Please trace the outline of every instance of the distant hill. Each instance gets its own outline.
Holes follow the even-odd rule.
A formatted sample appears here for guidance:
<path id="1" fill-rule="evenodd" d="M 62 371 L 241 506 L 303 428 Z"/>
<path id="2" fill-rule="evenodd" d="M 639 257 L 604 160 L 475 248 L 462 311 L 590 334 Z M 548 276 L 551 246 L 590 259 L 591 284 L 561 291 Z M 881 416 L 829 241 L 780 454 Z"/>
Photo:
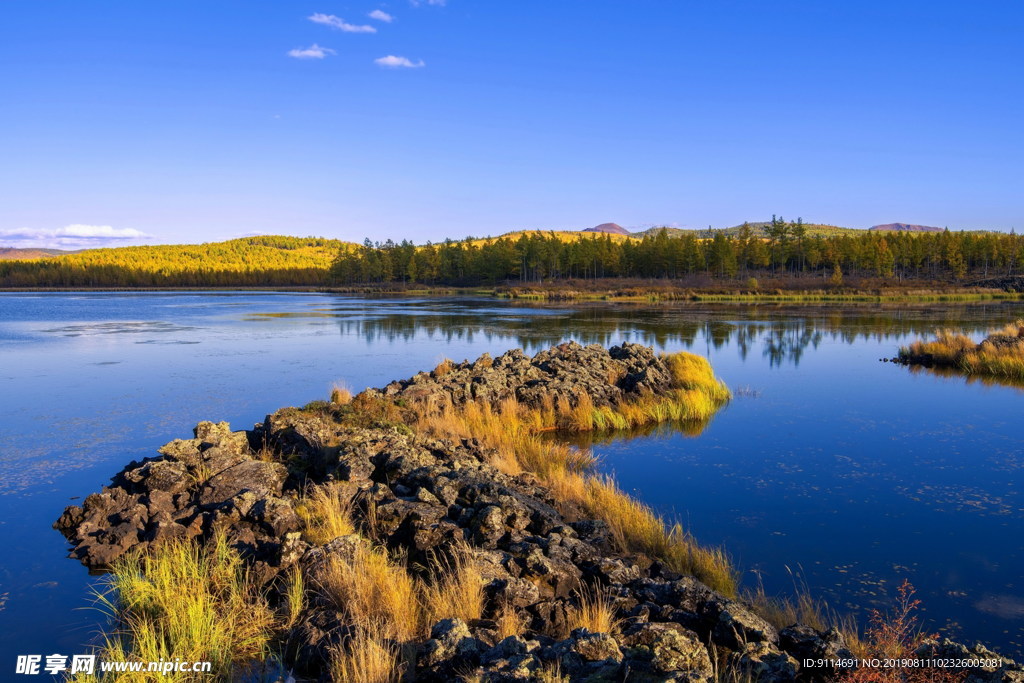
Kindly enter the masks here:
<path id="1" fill-rule="evenodd" d="M 943 232 L 944 228 L 912 224 L 894 223 L 872 226 L 869 230 L 876 231 L 896 231 L 919 232 Z"/>
<path id="2" fill-rule="evenodd" d="M 266 235 L 200 244 L 154 245 L 91 249 L 75 253 L 64 253 L 44 258 L 0 261 L 0 286 L 44 286 L 65 287 L 88 286 L 243 286 L 320 284 L 340 249 L 354 249 L 354 244 L 334 239 Z"/>
<path id="3" fill-rule="evenodd" d="M 604 223 L 593 227 L 582 230 L 581 232 L 585 232 L 608 233 L 622 235 L 630 235 L 630 232 L 619 225 L 614 223 Z"/>
<path id="4" fill-rule="evenodd" d="M 685 235 L 694 235 L 700 238 L 711 238 L 720 233 L 727 236 L 734 237 L 739 235 L 743 227 L 742 225 L 725 228 L 688 229 L 664 227 L 655 227 L 636 233 L 632 233 L 633 237 L 641 238 L 647 235 L 654 235 L 664 229 L 669 237 L 679 237 Z M 812 237 L 816 236 L 825 237 L 844 235 L 854 235 L 865 232 L 863 229 L 851 228 L 822 224 L 806 223 L 807 235 Z M 754 237 L 767 237 L 766 228 L 771 224 L 768 222 L 747 222 L 747 226 Z"/>
<path id="5" fill-rule="evenodd" d="M 471 240 L 475 245 L 488 244 L 500 239 L 517 240 L 522 237 L 539 236 L 545 237 L 556 236 L 561 242 L 575 242 L 581 239 L 599 239 L 601 235 L 606 235 L 614 242 L 627 241 L 637 236 L 627 232 L 623 234 L 617 233 L 598 233 L 588 229 L 576 231 L 558 230 L 521 230 L 483 238 L 476 238 Z"/>
<path id="6" fill-rule="evenodd" d="M 77 252 L 57 249 L 28 248 L 0 247 L 0 260 L 19 260 L 30 259 L 51 258 Z"/>

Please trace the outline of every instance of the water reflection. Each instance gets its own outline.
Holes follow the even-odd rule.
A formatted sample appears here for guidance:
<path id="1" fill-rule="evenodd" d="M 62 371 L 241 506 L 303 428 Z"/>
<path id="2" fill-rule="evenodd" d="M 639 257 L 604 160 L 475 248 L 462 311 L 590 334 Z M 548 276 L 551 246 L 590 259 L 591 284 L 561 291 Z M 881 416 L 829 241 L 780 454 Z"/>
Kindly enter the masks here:
<path id="1" fill-rule="evenodd" d="M 929 367 L 918 365 L 912 365 L 905 368 L 912 374 L 921 374 L 953 379 L 961 379 L 966 385 L 975 384 L 992 387 L 996 386 L 1013 388 L 1024 391 L 1024 380 L 1013 377 L 982 375 L 967 375 L 955 369 L 946 367 Z"/>
<path id="2" fill-rule="evenodd" d="M 610 345 L 628 341 L 659 347 L 681 347 L 704 353 L 734 347 L 741 361 L 758 350 L 771 366 L 799 365 L 807 349 L 816 349 L 825 340 L 853 345 L 859 341 L 894 341 L 894 346 L 911 336 L 931 335 L 937 328 L 956 327 L 970 334 L 984 335 L 992 318 L 1013 317 L 1020 308 L 1010 303 L 953 307 L 891 307 L 875 304 L 842 308 L 772 305 L 703 305 L 669 304 L 652 306 L 575 304 L 539 307 L 517 306 L 501 307 L 486 299 L 486 305 L 464 301 L 424 306 L 411 316 L 408 303 L 394 305 L 386 300 L 372 307 L 339 306 L 299 312 L 262 314 L 251 319 L 302 318 L 335 318 L 341 335 L 361 337 L 369 346 L 382 342 L 406 343 L 421 339 L 446 343 L 500 342 L 534 352 L 572 338 L 585 344 Z"/>

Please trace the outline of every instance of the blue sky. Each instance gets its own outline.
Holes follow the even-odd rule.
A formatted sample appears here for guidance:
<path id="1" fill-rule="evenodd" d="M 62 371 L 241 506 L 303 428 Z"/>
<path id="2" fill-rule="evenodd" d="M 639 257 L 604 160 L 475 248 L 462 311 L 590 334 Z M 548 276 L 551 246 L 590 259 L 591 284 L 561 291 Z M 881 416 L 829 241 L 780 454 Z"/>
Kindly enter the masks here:
<path id="1" fill-rule="evenodd" d="M 576 229 L 611 220 L 626 226 L 722 227 L 778 215 L 856 227 L 898 221 L 971 229 L 1024 229 L 1024 53 L 1024 5 L 1017 2 L 757 2 L 393 0 L 389 2 L 303 1 L 52 2 L 17 0 L 3 4 L 0 21 L 0 245 L 78 246 L 146 242 L 201 242 L 257 233 L 434 240 L 531 228 Z"/>

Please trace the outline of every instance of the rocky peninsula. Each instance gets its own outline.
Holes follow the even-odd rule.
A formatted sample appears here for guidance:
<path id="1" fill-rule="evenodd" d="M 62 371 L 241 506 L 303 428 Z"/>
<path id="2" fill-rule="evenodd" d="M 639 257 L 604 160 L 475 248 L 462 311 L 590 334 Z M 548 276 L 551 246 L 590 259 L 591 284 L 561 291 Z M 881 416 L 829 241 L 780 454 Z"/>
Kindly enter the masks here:
<path id="1" fill-rule="evenodd" d="M 444 362 L 432 371 L 351 397 L 341 389 L 328 400 L 279 410 L 248 431 L 232 431 L 227 423 L 201 422 L 190 439 L 168 442 L 157 457 L 129 464 L 101 491 L 68 508 L 55 524 L 72 545 L 71 555 L 93 570 L 111 570 L 121 591 L 107 648 L 146 649 L 142 630 L 163 640 L 172 657 L 193 646 L 162 622 L 153 598 L 132 599 L 140 581 L 152 591 L 167 568 L 167 552 L 209 553 L 196 579 L 218 609 L 242 611 L 255 626 L 248 647 L 216 655 L 218 677 L 229 680 L 257 660 L 274 659 L 301 680 L 418 681 L 674 681 L 823 679 L 837 675 L 835 669 L 804 667 L 805 661 L 854 657 L 842 632 L 799 624 L 774 624 L 736 594 L 735 573 L 722 551 L 702 546 L 592 471 L 589 455 L 562 444 L 547 432 L 620 429 L 652 422 L 709 420 L 730 396 L 704 359 L 685 353 L 665 355 L 629 342 L 609 349 L 565 343 L 530 357 L 518 350 L 461 363 Z M 987 660 L 987 666 L 968 669 L 976 680 L 1024 681 L 1021 667 L 982 648 L 930 640 L 928 654 Z"/>

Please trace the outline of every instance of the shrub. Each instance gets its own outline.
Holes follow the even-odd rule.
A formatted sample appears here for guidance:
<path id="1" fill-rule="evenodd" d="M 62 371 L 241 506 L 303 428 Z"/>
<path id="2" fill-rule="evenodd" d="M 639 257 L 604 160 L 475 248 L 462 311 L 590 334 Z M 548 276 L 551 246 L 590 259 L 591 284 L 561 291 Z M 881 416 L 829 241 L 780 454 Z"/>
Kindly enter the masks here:
<path id="1" fill-rule="evenodd" d="M 873 609 L 870 624 L 865 635 L 866 658 L 913 660 L 918 658 L 916 651 L 928 640 L 937 636 L 922 633 L 918 628 L 916 613 L 921 601 L 913 598 L 915 591 L 909 581 L 905 580 L 898 588 L 893 611 L 889 615 Z M 965 678 L 966 672 L 942 668 L 905 666 L 889 667 L 871 667 L 861 666 L 846 673 L 840 680 L 846 683 L 957 683 Z"/>

